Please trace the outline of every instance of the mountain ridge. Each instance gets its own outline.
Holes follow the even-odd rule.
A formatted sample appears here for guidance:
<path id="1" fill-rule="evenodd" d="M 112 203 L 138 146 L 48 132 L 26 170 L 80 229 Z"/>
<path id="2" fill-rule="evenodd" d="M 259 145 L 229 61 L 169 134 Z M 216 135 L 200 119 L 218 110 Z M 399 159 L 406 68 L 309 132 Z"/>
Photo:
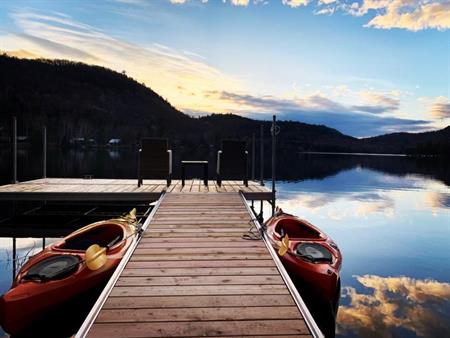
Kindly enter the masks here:
<path id="1" fill-rule="evenodd" d="M 192 117 L 178 110 L 150 88 L 125 75 L 100 66 L 96 66 L 64 60 L 30 59 L 22 59 L 2 54 L 0 58 L 0 136 L 4 137 L 8 136 L 9 120 L 12 116 L 17 116 L 19 129 L 36 138 L 45 123 L 49 132 L 49 143 L 65 145 L 73 138 L 81 137 L 94 139 L 101 144 L 112 138 L 120 138 L 129 144 L 136 143 L 142 136 L 167 137 L 176 146 L 183 148 L 195 148 L 196 144 L 205 147 L 213 145 L 218 146 L 222 138 L 239 138 L 249 140 L 253 132 L 259 135 L 260 125 L 263 124 L 268 139 L 271 121 L 262 121 L 231 114 L 214 114 L 198 117 Z M 395 133 L 360 139 L 344 134 L 337 130 L 323 125 L 315 125 L 294 121 L 279 121 L 281 132 L 278 139 L 279 148 L 283 151 L 317 151 L 403 153 L 423 149 L 433 152 L 434 147 L 440 151 L 449 149 L 450 127 L 435 131 L 423 133 Z"/>

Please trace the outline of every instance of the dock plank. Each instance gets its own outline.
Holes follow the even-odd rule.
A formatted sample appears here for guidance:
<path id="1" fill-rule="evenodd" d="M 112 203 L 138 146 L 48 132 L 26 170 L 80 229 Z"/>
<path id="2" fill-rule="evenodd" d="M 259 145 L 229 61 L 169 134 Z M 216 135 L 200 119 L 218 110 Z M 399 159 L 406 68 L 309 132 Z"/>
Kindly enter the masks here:
<path id="1" fill-rule="evenodd" d="M 147 296 L 133 297 L 112 297 L 107 300 L 103 309 L 123 309 L 156 308 L 181 308 L 190 309 L 198 307 L 208 307 L 213 309 L 217 308 L 234 307 L 273 307 L 275 312 L 277 307 L 295 305 L 290 295 L 260 295 L 257 297 L 246 295 L 209 295 L 205 296 L 166 297 L 157 296 L 151 297 Z"/>
<path id="2" fill-rule="evenodd" d="M 289 334 L 296 335 L 309 333 L 308 329 L 303 321 L 295 319 L 289 320 L 261 320 L 223 321 L 203 321 L 181 322 L 142 322 L 137 325 L 136 323 L 120 323 L 120 326 L 115 323 L 94 323 L 89 336 L 96 337 L 184 337 L 209 336 L 222 336 L 226 335 L 237 336 L 245 336 L 249 333 L 256 335 L 267 335 L 265 336 Z"/>
<path id="3" fill-rule="evenodd" d="M 276 308 L 276 312 L 272 307 L 233 307 L 217 308 L 212 311 L 210 307 L 204 308 L 192 308 L 188 311 L 182 308 L 145 309 L 134 312 L 123 309 L 114 309 L 104 310 L 99 316 L 97 321 L 98 323 L 152 322 L 178 322 L 183 321 L 187 322 L 194 321 L 219 321 L 223 320 L 230 321 L 238 320 L 287 319 L 296 319 L 299 315 L 298 309 L 294 306 L 281 306 Z"/>
<path id="4" fill-rule="evenodd" d="M 118 286 L 141 286 L 145 285 L 160 286 L 176 285 L 174 286 L 188 285 L 192 286 L 199 285 L 244 285 L 253 283 L 258 284 L 283 285 L 283 281 L 280 276 L 266 276 L 252 275 L 250 276 L 180 276 L 174 277 L 162 276 L 152 276 L 138 277 L 134 276 L 128 277 L 124 276 L 119 279 L 116 284 Z"/>

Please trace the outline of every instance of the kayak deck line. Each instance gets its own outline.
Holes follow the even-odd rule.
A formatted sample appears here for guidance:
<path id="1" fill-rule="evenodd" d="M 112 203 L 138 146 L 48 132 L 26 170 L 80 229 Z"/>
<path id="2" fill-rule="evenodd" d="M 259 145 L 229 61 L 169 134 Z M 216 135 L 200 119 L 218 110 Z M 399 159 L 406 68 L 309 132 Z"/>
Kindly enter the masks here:
<path id="1" fill-rule="evenodd" d="M 323 337 L 274 250 L 264 234 L 262 239 L 250 240 L 242 238 L 252 225 L 260 228 L 259 222 L 254 218 L 243 193 L 234 190 L 234 184 L 229 184 L 230 192 L 212 193 L 175 192 L 175 188 L 162 194 L 145 223 L 143 235 L 132 245 L 75 337 L 167 337 L 270 336 Z"/>

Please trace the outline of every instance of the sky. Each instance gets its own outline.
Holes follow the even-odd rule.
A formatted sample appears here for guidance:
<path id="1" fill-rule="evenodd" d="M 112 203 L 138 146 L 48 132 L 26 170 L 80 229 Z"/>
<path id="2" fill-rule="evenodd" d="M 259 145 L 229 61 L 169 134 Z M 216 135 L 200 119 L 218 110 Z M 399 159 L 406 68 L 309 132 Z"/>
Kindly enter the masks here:
<path id="1" fill-rule="evenodd" d="M 0 0 L 0 51 L 19 57 L 66 59 L 104 66 L 126 74 L 151 88 L 180 110 L 194 116 L 215 113 L 233 113 L 257 119 L 270 119 L 274 113 L 279 119 L 326 125 L 349 135 L 360 137 L 373 136 L 391 132 L 418 132 L 444 128 L 450 124 L 450 0 L 138 0 Z"/>

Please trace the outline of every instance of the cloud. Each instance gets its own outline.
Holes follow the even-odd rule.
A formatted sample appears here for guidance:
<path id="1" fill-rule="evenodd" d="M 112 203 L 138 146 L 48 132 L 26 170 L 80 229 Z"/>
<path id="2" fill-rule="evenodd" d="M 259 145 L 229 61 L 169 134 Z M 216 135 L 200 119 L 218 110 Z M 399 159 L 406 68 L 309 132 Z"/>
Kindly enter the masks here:
<path id="1" fill-rule="evenodd" d="M 236 6 L 248 6 L 249 2 L 249 0 L 231 0 L 231 3 Z"/>
<path id="2" fill-rule="evenodd" d="M 314 13 L 314 14 L 319 15 L 330 15 L 334 14 L 335 10 L 335 8 L 333 7 L 326 7 L 324 8 L 315 10 Z"/>
<path id="3" fill-rule="evenodd" d="M 347 287 L 343 289 L 343 299 L 348 298 L 351 305 L 339 307 L 337 323 L 337 330 L 338 334 L 346 335 L 351 334 L 360 337 L 369 337 L 380 336 L 389 338 L 394 336 L 398 329 L 409 331 L 417 336 L 432 337 L 446 336 L 450 330 L 450 326 L 445 314 L 449 306 L 450 292 L 450 284 L 427 279 L 423 280 L 406 277 L 382 277 L 373 275 L 357 276 L 355 277 L 365 290 L 370 289 L 369 293 L 359 293 L 354 287 Z"/>
<path id="4" fill-rule="evenodd" d="M 28 51 L 19 49 L 21 50 L 12 51 L 4 52 L 8 55 L 12 57 L 22 58 L 29 59 L 34 59 L 39 58 L 39 55 L 34 54 Z"/>
<path id="5" fill-rule="evenodd" d="M 364 90 L 359 93 L 363 100 L 370 105 L 357 105 L 353 106 L 354 109 L 360 111 L 375 114 L 390 112 L 394 111 L 398 109 L 400 105 L 400 101 L 397 97 L 392 97 L 383 93 Z"/>
<path id="6" fill-rule="evenodd" d="M 290 7 L 295 8 L 302 6 L 307 6 L 309 2 L 309 0 L 282 0 L 282 4 L 286 5 Z"/>
<path id="7" fill-rule="evenodd" d="M 322 124 L 335 128 L 344 133 L 356 136 L 364 136 L 409 130 L 423 131 L 429 128 L 429 121 L 421 120 L 403 119 L 387 116 L 380 116 L 372 113 L 387 113 L 393 110 L 394 101 L 390 101 L 384 97 L 378 97 L 374 94 L 371 98 L 373 104 L 367 107 L 359 106 L 347 106 L 326 97 L 322 94 L 318 93 L 295 98 L 282 98 L 269 95 L 258 96 L 245 93 L 238 93 L 226 91 L 210 91 L 205 95 L 215 97 L 223 102 L 228 102 L 232 113 L 233 112 L 255 118 L 268 118 L 276 112 L 280 118 L 287 120 L 295 120 L 307 123 Z M 361 109 L 371 110 L 370 114 Z M 376 102 L 382 103 L 377 107 Z M 392 105 L 386 106 L 387 101 Z"/>
<path id="8" fill-rule="evenodd" d="M 47 50 L 52 53 L 57 57 L 61 57 L 75 59 L 82 59 L 89 62 L 98 62 L 102 60 L 93 55 L 78 48 L 74 48 L 61 43 L 54 42 L 50 40 L 27 34 L 18 34 L 17 37 L 22 40 L 31 42 L 31 44 L 38 45 L 45 48 Z"/>
<path id="9" fill-rule="evenodd" d="M 429 112 L 430 116 L 437 119 L 441 119 L 450 118 L 450 101 L 447 97 L 441 96 L 440 96 L 436 98 L 434 103 L 433 103 Z"/>
<path id="10" fill-rule="evenodd" d="M 353 16 L 365 16 L 373 12 L 376 14 L 363 26 L 381 29 L 390 29 L 395 28 L 416 31 L 427 29 L 433 29 L 444 30 L 450 28 L 450 0 L 441 1 L 421 0 L 364 0 L 360 3 L 352 0 L 316 0 L 315 5 L 314 14 L 319 15 L 331 15 L 338 11 L 342 11 Z M 303 6 L 307 6 L 313 1 L 309 0 L 281 0 L 281 3 L 292 8 L 297 8 Z M 119 3 L 138 5 L 142 5 L 146 4 L 146 0 L 112 0 Z M 246 7 L 250 4 L 250 0 L 229 0 L 232 5 Z M 188 3 L 191 0 L 166 0 L 175 5 Z M 261 0 L 253 0 L 253 4 L 257 5 L 260 4 L 266 5 L 269 1 Z M 209 0 L 197 0 L 202 3 L 207 3 Z M 227 0 L 222 0 L 224 4 Z"/>
<path id="11" fill-rule="evenodd" d="M 360 16 L 367 14 L 370 11 L 376 11 L 375 16 L 364 26 L 382 29 L 390 29 L 395 28 L 404 29 L 412 31 L 417 31 L 427 29 L 435 29 L 442 30 L 450 28 L 450 2 L 447 0 L 443 2 L 434 2 L 423 0 L 364 0 L 361 6 L 353 6 L 347 7 L 347 12 L 353 15 Z"/>
<path id="12" fill-rule="evenodd" d="M 433 213 L 437 213 L 438 210 L 446 211 L 450 206 L 450 193 L 446 193 L 431 191 L 429 191 L 425 193 L 424 198 L 424 204 L 431 209 Z M 423 208 L 423 205 L 419 206 Z"/>

